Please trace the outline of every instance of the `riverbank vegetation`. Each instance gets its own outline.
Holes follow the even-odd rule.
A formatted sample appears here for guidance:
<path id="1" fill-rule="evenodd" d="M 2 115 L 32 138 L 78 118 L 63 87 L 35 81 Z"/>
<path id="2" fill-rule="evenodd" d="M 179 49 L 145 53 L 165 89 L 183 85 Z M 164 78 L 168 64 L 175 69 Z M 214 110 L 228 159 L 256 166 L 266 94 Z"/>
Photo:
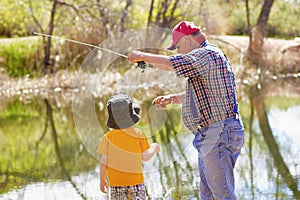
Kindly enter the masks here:
<path id="1" fill-rule="evenodd" d="M 13 77 L 30 76 L 41 76 L 61 70 L 77 70 L 92 48 L 60 40 L 41 37 L 31 37 L 35 31 L 68 38 L 96 45 L 109 38 L 113 38 L 115 34 L 131 29 L 143 27 L 156 27 L 170 29 L 180 20 L 190 20 L 200 25 L 207 35 L 224 35 L 249 36 L 249 28 L 254 28 L 263 8 L 263 2 L 257 0 L 245 1 L 232 0 L 224 1 L 217 0 L 209 1 L 154 0 L 148 1 L 119 0 L 112 3 L 106 0 L 102 1 L 97 0 L 91 1 L 78 0 L 60 1 L 36 1 L 32 0 L 24 1 L 0 0 L 1 5 L 0 28 L 0 38 L 14 38 L 10 40 L 1 40 L 0 47 L 0 64 L 1 70 Z M 267 17 L 269 21 L 265 29 L 266 33 L 264 37 L 282 38 L 290 40 L 300 36 L 300 28 L 298 24 L 300 13 L 300 2 L 296 0 L 279 0 L 270 5 L 271 11 Z M 299 51 L 298 45 L 292 47 L 292 51 Z M 26 37 L 26 39 L 16 39 Z M 161 38 L 158 42 L 162 42 Z"/>

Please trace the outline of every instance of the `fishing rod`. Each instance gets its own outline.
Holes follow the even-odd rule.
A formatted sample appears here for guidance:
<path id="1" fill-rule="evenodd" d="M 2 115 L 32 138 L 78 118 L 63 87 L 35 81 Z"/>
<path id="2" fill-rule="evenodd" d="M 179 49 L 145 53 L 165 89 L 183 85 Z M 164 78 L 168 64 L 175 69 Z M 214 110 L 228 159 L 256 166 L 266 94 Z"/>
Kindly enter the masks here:
<path id="1" fill-rule="evenodd" d="M 74 43 L 91 47 L 105 51 L 122 57 L 124 58 L 128 58 L 129 57 L 125 55 L 111 50 L 106 48 L 101 47 L 87 43 L 71 39 L 65 38 L 59 36 L 51 35 L 43 33 L 33 32 L 33 34 L 46 37 L 53 38 L 62 39 L 66 41 Z M 145 69 L 147 67 L 153 67 L 152 65 L 147 63 L 143 61 L 139 61 L 141 62 L 137 62 L 137 64 L 136 68 L 140 68 L 143 73 Z"/>

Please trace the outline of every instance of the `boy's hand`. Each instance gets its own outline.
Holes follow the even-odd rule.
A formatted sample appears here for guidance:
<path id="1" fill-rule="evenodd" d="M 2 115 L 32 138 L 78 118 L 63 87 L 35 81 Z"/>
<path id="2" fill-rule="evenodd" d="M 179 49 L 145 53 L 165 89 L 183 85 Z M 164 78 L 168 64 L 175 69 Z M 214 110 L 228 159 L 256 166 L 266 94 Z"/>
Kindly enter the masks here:
<path id="1" fill-rule="evenodd" d="M 100 188 L 101 192 L 106 193 L 107 192 L 108 184 L 106 180 L 101 180 L 100 183 Z"/>
<path id="2" fill-rule="evenodd" d="M 160 146 L 156 143 L 152 143 L 151 146 L 152 149 L 153 147 L 153 151 L 157 153 L 160 152 Z"/>
<path id="3" fill-rule="evenodd" d="M 149 146 L 151 147 L 148 149 L 144 152 L 143 152 L 142 156 L 142 160 L 144 161 L 148 161 L 149 159 L 153 157 L 154 154 L 160 152 L 160 148 L 158 144 L 157 143 L 153 143 Z"/>

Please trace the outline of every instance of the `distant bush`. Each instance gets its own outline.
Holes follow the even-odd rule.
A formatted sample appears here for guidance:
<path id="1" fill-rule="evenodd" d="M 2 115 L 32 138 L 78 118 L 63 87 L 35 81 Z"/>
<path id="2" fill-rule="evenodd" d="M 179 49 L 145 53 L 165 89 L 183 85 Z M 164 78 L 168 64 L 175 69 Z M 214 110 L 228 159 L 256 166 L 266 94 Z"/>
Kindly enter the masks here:
<path id="1" fill-rule="evenodd" d="M 28 37 L 25 39 L 7 39 L 3 40 L 0 44 L 0 57 L 2 57 L 2 62 L 1 66 L 5 68 L 6 72 L 13 77 L 17 77 L 27 75 L 31 75 L 29 76 L 35 75 L 38 71 L 38 64 L 39 66 L 38 59 L 38 48 L 42 45 L 42 41 L 36 37 Z"/>
<path id="2" fill-rule="evenodd" d="M 299 17 L 300 15 L 300 2 L 298 1 L 278 1 L 272 8 L 272 9 L 269 20 L 268 29 L 268 36 L 271 37 L 286 38 L 290 38 L 299 37 L 300 35 Z"/>
<path id="3" fill-rule="evenodd" d="M 267 37 L 288 38 L 293 38 L 299 36 L 300 32 L 299 20 L 300 12 L 300 2 L 292 1 L 275 1 L 272 7 L 268 22 L 267 33 Z M 230 13 L 230 17 L 228 19 L 228 23 L 229 25 L 227 34 L 238 35 L 248 35 L 248 27 L 246 16 L 246 10 L 244 1 L 239 1 L 231 4 L 226 4 L 222 5 L 223 9 L 223 13 Z M 251 27 L 255 26 L 261 10 L 260 10 L 262 5 L 254 1 L 250 1 L 249 4 L 250 19 Z"/>

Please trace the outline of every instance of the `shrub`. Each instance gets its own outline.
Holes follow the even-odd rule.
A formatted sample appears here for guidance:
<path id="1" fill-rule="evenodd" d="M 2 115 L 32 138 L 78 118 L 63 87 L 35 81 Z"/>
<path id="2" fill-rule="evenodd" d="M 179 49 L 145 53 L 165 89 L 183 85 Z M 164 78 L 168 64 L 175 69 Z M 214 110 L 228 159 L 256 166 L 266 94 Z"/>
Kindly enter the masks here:
<path id="1" fill-rule="evenodd" d="M 27 75 L 35 75 L 38 71 L 38 49 L 41 45 L 42 41 L 36 37 L 29 37 L 25 39 L 24 38 L 12 39 L 7 39 L 0 43 L 0 57 L 2 57 L 4 67 L 5 67 L 7 72 L 10 76 L 15 77 Z"/>

